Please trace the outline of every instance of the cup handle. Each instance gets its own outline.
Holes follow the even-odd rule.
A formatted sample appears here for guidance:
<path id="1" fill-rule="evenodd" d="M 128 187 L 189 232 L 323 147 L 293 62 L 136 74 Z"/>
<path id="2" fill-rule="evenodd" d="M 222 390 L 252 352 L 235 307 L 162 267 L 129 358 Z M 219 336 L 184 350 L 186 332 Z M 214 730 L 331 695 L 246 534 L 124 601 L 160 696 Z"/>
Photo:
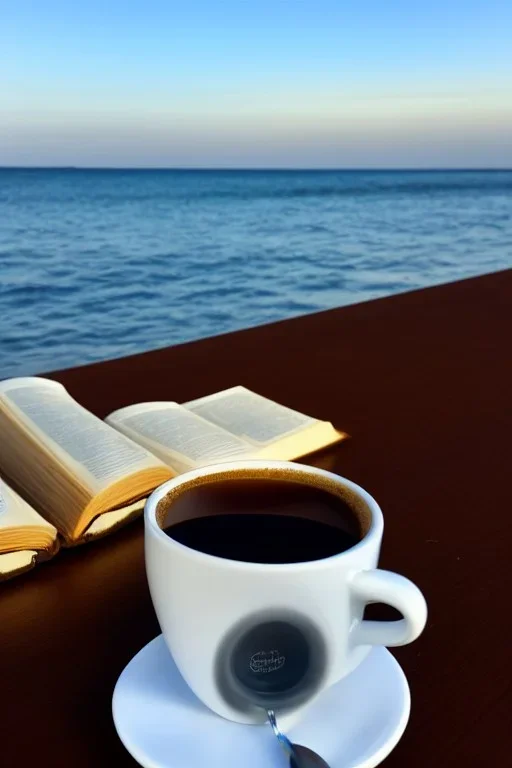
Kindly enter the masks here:
<path id="1" fill-rule="evenodd" d="M 412 642 L 420 635 L 425 626 L 427 618 L 427 608 L 425 598 L 417 586 L 404 577 L 389 571 L 376 569 L 357 572 L 351 582 L 351 590 L 355 598 L 360 600 L 364 603 L 385 603 L 398 610 L 405 617 L 399 620 L 381 622 L 377 621 L 363 620 L 352 630 L 352 642 L 357 645 L 401 646 Z"/>

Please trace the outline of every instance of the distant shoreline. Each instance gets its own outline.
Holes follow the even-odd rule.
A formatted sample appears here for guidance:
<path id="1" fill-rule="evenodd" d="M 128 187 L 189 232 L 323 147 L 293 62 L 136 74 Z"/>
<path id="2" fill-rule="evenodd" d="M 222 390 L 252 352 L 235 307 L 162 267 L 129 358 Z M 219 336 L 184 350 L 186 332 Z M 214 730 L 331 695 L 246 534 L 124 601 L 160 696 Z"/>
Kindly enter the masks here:
<path id="1" fill-rule="evenodd" d="M 377 168 L 367 167 L 318 168 L 256 167 L 183 167 L 176 166 L 164 167 L 148 167 L 72 166 L 18 166 L 0 165 L 0 171 L 59 171 L 80 172 L 84 171 L 115 172 L 148 172 L 233 173 L 366 173 L 481 173 L 493 173 L 512 172 L 512 168 L 506 167 L 459 167 L 442 168 L 438 167 L 426 168 L 404 167 L 381 167 Z"/>

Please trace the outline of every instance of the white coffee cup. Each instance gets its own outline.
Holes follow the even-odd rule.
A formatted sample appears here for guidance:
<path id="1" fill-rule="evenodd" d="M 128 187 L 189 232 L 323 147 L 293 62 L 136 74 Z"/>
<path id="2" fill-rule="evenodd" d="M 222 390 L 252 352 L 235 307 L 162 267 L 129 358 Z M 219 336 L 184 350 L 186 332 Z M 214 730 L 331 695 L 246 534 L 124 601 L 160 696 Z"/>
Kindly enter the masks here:
<path id="1" fill-rule="evenodd" d="M 257 724 L 266 721 L 265 704 L 252 698 L 232 673 L 250 637 L 265 638 L 246 662 L 256 674 L 272 672 L 289 662 L 278 643 L 294 649 L 304 646 L 309 661 L 302 680 L 284 695 L 276 707 L 284 723 L 310 704 L 324 689 L 343 678 L 364 660 L 373 645 L 400 646 L 414 641 L 426 625 L 427 609 L 423 595 L 414 584 L 402 576 L 377 568 L 383 529 L 383 515 L 376 501 L 364 490 L 352 482 L 324 470 L 287 462 L 244 460 L 203 467 L 170 480 L 153 492 L 145 506 L 145 556 L 150 592 L 167 647 L 187 684 L 211 710 L 232 721 Z M 364 529 L 361 540 L 351 548 L 326 559 L 295 563 L 267 564 L 225 559 L 191 549 L 168 536 L 158 523 L 172 515 L 173 500 L 201 484 L 242 478 L 287 480 L 321 488 L 342 497 L 358 516 Z M 401 620 L 382 622 L 363 620 L 365 606 L 377 602 L 395 607 L 403 616 Z M 201 508 L 196 509 L 193 516 L 201 517 Z"/>

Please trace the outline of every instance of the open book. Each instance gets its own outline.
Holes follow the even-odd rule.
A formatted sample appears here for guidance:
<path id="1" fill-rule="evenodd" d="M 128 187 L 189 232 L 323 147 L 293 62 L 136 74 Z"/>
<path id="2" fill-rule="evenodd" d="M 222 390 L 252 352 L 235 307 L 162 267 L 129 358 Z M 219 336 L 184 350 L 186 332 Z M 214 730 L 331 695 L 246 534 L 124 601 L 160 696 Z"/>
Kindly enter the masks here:
<path id="1" fill-rule="evenodd" d="M 181 405 L 174 402 L 152 402 L 133 405 L 115 411 L 105 418 L 107 422 L 152 452 L 178 473 L 200 466 L 230 459 L 253 458 L 293 460 L 342 440 L 347 435 L 338 431 L 328 421 L 321 421 L 276 403 L 241 386 L 237 386 Z"/>
<path id="2" fill-rule="evenodd" d="M 32 568 L 38 561 L 45 560 L 53 556 L 60 549 L 56 529 L 36 512 L 32 507 L 0 478 L 0 580 L 7 577 L 21 573 Z"/>
<path id="3" fill-rule="evenodd" d="M 140 513 L 146 497 L 157 486 L 176 474 L 170 468 L 144 448 L 129 439 L 78 404 L 60 383 L 37 377 L 25 377 L 0 382 L 0 472 L 58 531 L 68 546 L 103 535 Z M 19 537 L 18 546 L 23 543 Z"/>
<path id="4" fill-rule="evenodd" d="M 146 498 L 158 485 L 180 473 L 196 467 L 237 458 L 295 459 L 341 440 L 346 436 L 331 425 L 285 407 L 241 387 L 236 387 L 181 405 L 170 402 L 146 403 L 126 407 L 110 414 L 105 423 L 76 402 L 61 384 L 44 378 L 24 377 L 0 382 L 0 473 L 10 484 L 4 483 L 0 500 L 0 578 L 29 569 L 38 561 L 52 556 L 58 549 L 57 533 L 67 547 L 105 535 L 140 514 Z"/>

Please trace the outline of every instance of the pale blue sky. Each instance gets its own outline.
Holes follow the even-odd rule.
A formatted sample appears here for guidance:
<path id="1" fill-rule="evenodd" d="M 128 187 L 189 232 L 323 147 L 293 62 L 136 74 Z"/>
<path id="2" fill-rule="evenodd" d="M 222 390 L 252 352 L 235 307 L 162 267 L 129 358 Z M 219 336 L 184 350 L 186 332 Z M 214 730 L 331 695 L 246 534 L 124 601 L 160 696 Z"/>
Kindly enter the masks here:
<path id="1" fill-rule="evenodd" d="M 296 167 L 512 167 L 512 2 L 503 0 L 407 0 L 240 0 L 138 1 L 94 0 L 80 4 L 58 0 L 3 0 L 0 9 L 0 165 Z"/>

